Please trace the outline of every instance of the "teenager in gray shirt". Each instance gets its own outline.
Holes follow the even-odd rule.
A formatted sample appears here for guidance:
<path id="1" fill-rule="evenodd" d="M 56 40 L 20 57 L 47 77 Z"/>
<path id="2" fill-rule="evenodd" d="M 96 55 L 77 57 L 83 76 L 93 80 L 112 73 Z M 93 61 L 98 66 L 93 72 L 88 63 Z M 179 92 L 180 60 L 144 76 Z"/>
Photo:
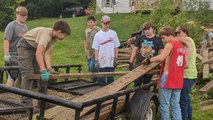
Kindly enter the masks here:
<path id="1" fill-rule="evenodd" d="M 14 66 L 18 65 L 17 58 L 18 57 L 17 48 L 16 46 L 19 40 L 23 37 L 24 33 L 28 31 L 28 28 L 26 24 L 25 23 L 27 19 L 27 16 L 28 12 L 26 8 L 22 6 L 18 6 L 20 7 L 17 7 L 15 13 L 16 11 L 16 19 L 8 24 L 4 32 L 4 60 L 6 65 L 9 66 Z M 12 87 L 14 83 L 15 79 L 17 79 L 18 75 L 18 71 L 16 70 L 12 70 L 8 72 L 7 73 L 7 86 L 11 86 Z"/>

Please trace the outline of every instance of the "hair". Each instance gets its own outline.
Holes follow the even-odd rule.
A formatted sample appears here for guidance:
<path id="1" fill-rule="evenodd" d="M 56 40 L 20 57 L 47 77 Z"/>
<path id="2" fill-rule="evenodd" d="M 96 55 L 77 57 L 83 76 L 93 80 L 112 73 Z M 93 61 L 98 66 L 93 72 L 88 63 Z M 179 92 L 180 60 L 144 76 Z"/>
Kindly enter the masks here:
<path id="1" fill-rule="evenodd" d="M 70 27 L 67 22 L 63 21 L 56 21 L 53 26 L 53 29 L 57 31 L 59 30 L 63 33 L 67 33 L 65 34 L 69 35 L 71 34 L 71 30 Z"/>
<path id="2" fill-rule="evenodd" d="M 163 27 L 165 28 L 161 28 L 159 32 L 159 37 L 164 36 L 162 35 L 169 36 L 175 36 L 175 33 L 173 28 L 169 27 Z"/>
<path id="3" fill-rule="evenodd" d="M 95 22 L 96 22 L 96 20 L 94 16 L 89 16 L 87 19 L 87 21 L 91 21 L 91 20 Z"/>
<path id="4" fill-rule="evenodd" d="M 28 9 L 27 11 L 26 7 L 20 6 L 16 8 L 16 14 L 28 14 Z"/>
<path id="5" fill-rule="evenodd" d="M 189 32 L 187 27 L 183 25 L 179 26 L 178 25 L 177 29 L 182 31 L 188 36 L 189 36 Z"/>
<path id="6" fill-rule="evenodd" d="M 149 21 L 147 23 L 146 21 L 143 25 L 143 30 L 146 30 L 150 28 L 150 27 L 154 28 L 153 23 Z"/>

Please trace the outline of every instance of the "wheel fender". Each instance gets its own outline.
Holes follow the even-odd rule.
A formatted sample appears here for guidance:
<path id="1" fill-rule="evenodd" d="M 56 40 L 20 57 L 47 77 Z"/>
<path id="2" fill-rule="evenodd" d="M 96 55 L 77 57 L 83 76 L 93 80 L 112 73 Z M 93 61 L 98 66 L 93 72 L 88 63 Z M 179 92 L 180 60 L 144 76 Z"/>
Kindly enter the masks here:
<path id="1" fill-rule="evenodd" d="M 142 120 L 144 117 L 149 104 L 150 100 L 154 100 L 156 105 L 158 105 L 158 102 L 157 95 L 154 93 L 143 90 L 140 90 L 136 92 L 135 93 L 130 101 L 128 105 L 128 107 L 127 111 L 128 115 L 127 115 L 130 119 L 131 120 Z"/>

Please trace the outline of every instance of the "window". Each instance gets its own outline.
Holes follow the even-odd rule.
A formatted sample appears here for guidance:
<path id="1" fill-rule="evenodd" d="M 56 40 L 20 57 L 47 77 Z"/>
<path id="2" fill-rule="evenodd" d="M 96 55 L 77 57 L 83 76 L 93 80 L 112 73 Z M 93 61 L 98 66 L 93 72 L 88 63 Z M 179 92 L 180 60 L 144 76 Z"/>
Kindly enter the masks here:
<path id="1" fill-rule="evenodd" d="M 110 7 L 110 0 L 104 0 L 104 7 Z"/>

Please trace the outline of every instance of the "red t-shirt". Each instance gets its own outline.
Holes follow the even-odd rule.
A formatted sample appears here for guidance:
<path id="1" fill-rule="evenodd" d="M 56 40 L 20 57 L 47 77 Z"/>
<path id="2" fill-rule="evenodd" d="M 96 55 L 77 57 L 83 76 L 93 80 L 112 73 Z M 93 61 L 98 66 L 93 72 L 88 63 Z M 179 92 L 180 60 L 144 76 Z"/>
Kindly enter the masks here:
<path id="1" fill-rule="evenodd" d="M 169 42 L 172 44 L 173 48 L 171 52 L 170 60 L 170 64 L 169 68 L 168 75 L 166 82 L 163 88 L 176 89 L 182 89 L 183 85 L 183 78 L 184 80 L 183 76 L 185 63 L 185 56 L 186 52 L 182 44 L 178 41 L 171 41 L 173 42 Z M 165 59 L 162 64 L 161 71 L 161 77 L 162 75 L 165 63 Z M 158 88 L 160 85 L 160 79 L 158 82 Z"/>

